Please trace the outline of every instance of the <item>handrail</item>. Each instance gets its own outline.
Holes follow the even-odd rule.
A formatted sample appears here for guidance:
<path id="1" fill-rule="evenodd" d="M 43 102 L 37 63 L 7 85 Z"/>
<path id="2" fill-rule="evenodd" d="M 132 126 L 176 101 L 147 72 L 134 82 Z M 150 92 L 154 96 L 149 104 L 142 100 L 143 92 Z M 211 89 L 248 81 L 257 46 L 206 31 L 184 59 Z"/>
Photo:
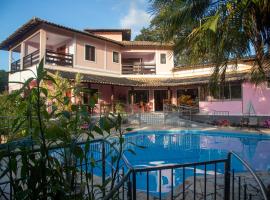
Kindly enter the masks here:
<path id="1" fill-rule="evenodd" d="M 177 164 L 173 164 L 165 165 L 155 166 L 139 168 L 132 168 L 133 171 L 140 172 L 148 171 L 161 170 L 165 169 L 180 168 L 185 167 L 196 166 L 218 163 L 226 162 L 228 160 L 226 159 L 217 159 L 219 160 L 214 160 L 198 162 L 191 163 Z"/>
<path id="2" fill-rule="evenodd" d="M 119 153 L 118 149 L 114 146 L 108 141 L 102 138 L 101 139 L 97 139 L 93 140 L 90 141 L 90 144 L 100 142 L 104 142 L 108 144 L 118 153 Z M 49 151 L 54 150 L 61 148 L 69 147 L 68 143 L 63 145 L 56 145 L 48 148 Z M 17 151 L 15 152 L 4 153 L 3 152 L 2 157 L 11 156 L 9 155 L 15 156 L 20 155 L 21 151 Z M 130 169 L 131 165 L 128 161 L 124 154 L 122 154 L 122 158 L 126 165 L 127 165 Z M 38 152 L 41 150 L 38 148 L 34 149 L 32 149 L 31 152 L 34 153 Z M 77 145 L 82 145 L 86 144 L 86 141 L 82 141 L 84 142 L 79 142 L 75 144 Z M 8 143 L 4 145 L 9 145 Z"/>
<path id="3" fill-rule="evenodd" d="M 122 187 L 126 180 L 128 180 L 129 177 L 132 171 L 130 170 L 129 170 L 117 185 L 102 199 L 107 200 L 108 200 L 112 198 L 115 193 L 121 188 L 119 187 Z"/>
<path id="4" fill-rule="evenodd" d="M 263 183 L 260 178 L 256 175 L 254 171 L 245 160 L 242 159 L 238 154 L 233 151 L 230 151 L 229 154 L 230 154 L 237 158 L 248 170 L 254 178 L 259 186 L 261 191 L 264 198 L 264 200 L 267 200 L 268 199 L 266 193 L 266 189 Z"/>
<path id="5" fill-rule="evenodd" d="M 67 53 L 61 53 L 53 50 L 47 49 L 46 48 L 46 52 L 50 53 L 55 54 L 66 56 L 73 56 L 73 54 Z"/>

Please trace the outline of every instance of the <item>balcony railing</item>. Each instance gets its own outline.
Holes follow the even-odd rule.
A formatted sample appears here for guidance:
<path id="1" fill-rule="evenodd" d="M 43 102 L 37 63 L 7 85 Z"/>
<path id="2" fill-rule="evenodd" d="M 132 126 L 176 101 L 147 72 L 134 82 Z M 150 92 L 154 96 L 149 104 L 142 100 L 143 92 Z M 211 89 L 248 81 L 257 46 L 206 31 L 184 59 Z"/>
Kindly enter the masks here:
<path id="1" fill-rule="evenodd" d="M 156 74 L 156 64 L 148 64 L 144 63 L 138 64 L 134 63 L 130 64 L 124 63 L 122 65 L 122 74 Z"/>
<path id="2" fill-rule="evenodd" d="M 32 53 L 28 55 L 26 55 L 23 59 L 23 67 L 24 69 L 30 67 L 39 63 L 39 50 L 37 50 Z"/>
<path id="3" fill-rule="evenodd" d="M 15 72 L 20 71 L 20 59 L 11 63 L 11 72 Z"/>
<path id="4" fill-rule="evenodd" d="M 47 49 L 46 52 L 46 58 L 45 60 L 47 64 L 49 64 L 61 66 L 73 66 L 73 56 L 72 54 L 64 53 L 60 53 L 50 50 Z"/>

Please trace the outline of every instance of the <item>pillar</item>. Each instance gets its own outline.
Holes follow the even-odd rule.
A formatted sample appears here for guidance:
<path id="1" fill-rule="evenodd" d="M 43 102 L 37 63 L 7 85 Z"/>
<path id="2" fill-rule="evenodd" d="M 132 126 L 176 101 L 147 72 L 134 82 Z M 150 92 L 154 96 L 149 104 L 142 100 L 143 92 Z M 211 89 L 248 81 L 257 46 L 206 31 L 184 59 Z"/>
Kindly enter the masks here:
<path id="1" fill-rule="evenodd" d="M 111 106 L 111 110 L 114 114 L 115 109 L 114 111 L 114 85 L 111 85 L 111 104 L 112 108 Z"/>
<path id="2" fill-rule="evenodd" d="M 171 104 L 172 103 L 171 96 L 172 92 L 170 87 L 169 86 L 167 90 L 168 94 L 167 96 L 169 97 L 167 98 L 169 102 L 167 103 Z"/>
<path id="3" fill-rule="evenodd" d="M 40 31 L 40 46 L 39 53 L 40 61 L 43 57 L 45 60 L 46 48 L 46 40 L 47 42 L 46 31 L 42 29 Z"/>
<path id="4" fill-rule="evenodd" d="M 9 50 L 9 58 L 8 63 L 9 71 L 11 71 L 12 55 L 12 50 Z"/>
<path id="5" fill-rule="evenodd" d="M 23 64 L 23 60 L 25 56 L 25 43 L 23 42 L 21 43 L 20 58 L 20 68 L 22 71 L 24 67 Z"/>
<path id="6" fill-rule="evenodd" d="M 133 115 L 134 112 L 134 87 L 131 87 L 131 111 Z"/>

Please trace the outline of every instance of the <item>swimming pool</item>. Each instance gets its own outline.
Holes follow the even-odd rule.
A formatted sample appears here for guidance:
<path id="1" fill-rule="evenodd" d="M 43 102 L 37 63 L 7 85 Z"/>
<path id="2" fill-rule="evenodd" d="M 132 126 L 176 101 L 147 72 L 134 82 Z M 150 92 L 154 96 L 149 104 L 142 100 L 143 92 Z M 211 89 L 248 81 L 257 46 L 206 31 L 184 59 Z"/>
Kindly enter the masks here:
<path id="1" fill-rule="evenodd" d="M 128 143 L 130 142 L 136 144 L 127 146 L 137 154 L 126 152 L 124 153 L 129 162 L 134 167 L 143 167 L 161 165 L 181 163 L 181 164 L 226 158 L 229 151 L 233 151 L 237 153 L 253 167 L 253 169 L 263 171 L 270 170 L 270 136 L 259 134 L 231 132 L 213 131 L 190 130 L 172 131 L 166 130 L 162 131 L 149 130 L 145 131 L 137 131 L 125 135 L 125 142 Z M 150 193 L 154 195 L 158 192 L 158 171 L 150 173 Z M 162 170 L 162 190 L 164 194 L 168 190 L 167 185 L 169 188 L 170 173 Z M 140 190 L 144 191 L 146 187 L 145 182 L 139 180 L 145 180 L 145 174 L 137 175 L 137 186 Z M 180 185 L 183 181 L 181 177 L 182 173 L 181 169 L 174 171 L 175 181 L 174 186 Z M 232 164 L 237 173 L 244 171 L 244 167 L 236 160 L 232 160 Z M 186 169 L 186 178 L 193 175 L 193 169 Z M 198 169 L 196 173 L 199 175 L 204 173 L 203 169 Z M 223 168 L 218 166 L 218 173 L 223 174 Z M 214 170 L 208 167 L 207 174 L 211 174 Z M 136 146 L 136 145 L 145 147 L 144 149 Z"/>

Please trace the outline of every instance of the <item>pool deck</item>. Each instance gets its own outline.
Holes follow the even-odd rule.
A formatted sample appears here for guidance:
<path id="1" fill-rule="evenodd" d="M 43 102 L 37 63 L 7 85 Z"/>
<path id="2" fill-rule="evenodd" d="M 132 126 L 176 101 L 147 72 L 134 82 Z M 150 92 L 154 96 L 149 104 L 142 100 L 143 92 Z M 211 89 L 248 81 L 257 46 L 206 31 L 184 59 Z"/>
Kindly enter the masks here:
<path id="1" fill-rule="evenodd" d="M 130 127 L 134 129 L 131 132 L 142 130 L 191 130 L 210 131 L 218 131 L 243 133 L 253 133 L 269 135 L 270 137 L 270 129 L 264 128 L 254 129 L 256 128 L 245 128 L 235 127 L 227 126 L 229 127 L 212 126 L 208 124 L 204 124 L 193 122 L 192 122 L 191 126 L 185 127 L 177 126 L 173 126 L 165 125 L 167 126 L 161 125 L 134 125 L 124 126 L 126 127 Z"/>

